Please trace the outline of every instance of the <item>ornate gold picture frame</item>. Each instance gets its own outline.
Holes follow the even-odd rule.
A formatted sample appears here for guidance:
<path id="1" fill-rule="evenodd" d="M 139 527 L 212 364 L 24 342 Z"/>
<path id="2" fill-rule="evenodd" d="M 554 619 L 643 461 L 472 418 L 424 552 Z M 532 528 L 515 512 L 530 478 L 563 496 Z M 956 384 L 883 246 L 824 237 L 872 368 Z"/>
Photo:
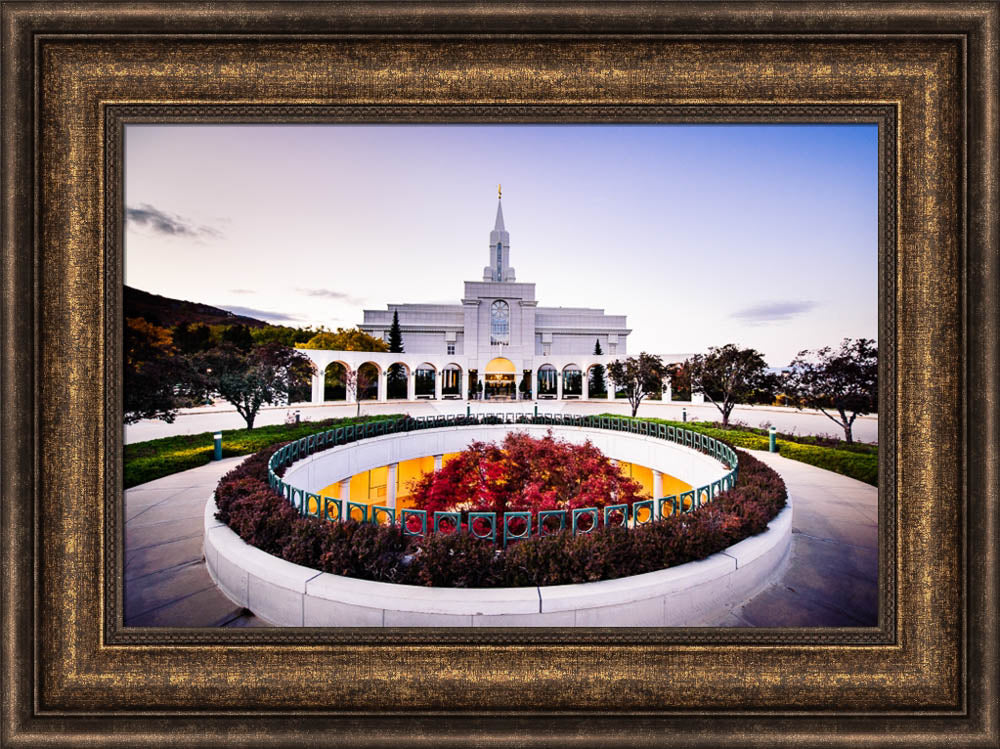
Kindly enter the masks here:
<path id="1" fill-rule="evenodd" d="M 998 147 L 997 107 L 1000 4 L 854 4 L 543 3 L 524 5 L 453 3 L 64 4 L 3 3 L 3 181 L 4 213 L 2 461 L 3 745 L 20 746 L 122 742 L 141 745 L 362 745 L 458 743 L 484 745 L 758 745 L 937 744 L 998 745 L 997 580 Z M 877 122 L 880 135 L 880 614 L 877 628 L 727 629 L 233 630 L 129 628 L 121 616 L 121 428 L 122 128 L 131 122 L 307 122 Z"/>

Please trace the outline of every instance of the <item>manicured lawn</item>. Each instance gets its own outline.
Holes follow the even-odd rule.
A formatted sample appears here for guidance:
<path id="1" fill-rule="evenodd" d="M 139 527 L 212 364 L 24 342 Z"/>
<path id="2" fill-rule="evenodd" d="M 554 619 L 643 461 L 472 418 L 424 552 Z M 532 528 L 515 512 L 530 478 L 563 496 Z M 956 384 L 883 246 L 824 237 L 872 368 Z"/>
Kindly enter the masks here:
<path id="1" fill-rule="evenodd" d="M 849 443 L 819 437 L 805 436 L 779 435 L 776 441 L 779 455 L 845 475 L 876 486 L 878 482 L 878 446 L 865 443 Z M 704 425 L 697 422 L 681 422 L 650 418 L 641 418 L 641 420 L 684 428 L 727 441 L 735 447 L 756 450 L 769 450 L 768 430 L 743 427 L 724 429 L 714 425 Z M 604 417 L 631 418 L 607 412 Z"/>
<path id="2" fill-rule="evenodd" d="M 124 487 L 128 488 L 168 475 L 204 465 L 211 461 L 214 453 L 213 431 L 190 435 L 181 435 L 125 445 Z M 391 414 L 304 422 L 290 425 L 285 424 L 262 426 L 252 429 L 222 430 L 223 458 L 253 453 L 274 444 L 301 438 L 310 434 L 339 425 L 403 417 L 399 414 Z"/>

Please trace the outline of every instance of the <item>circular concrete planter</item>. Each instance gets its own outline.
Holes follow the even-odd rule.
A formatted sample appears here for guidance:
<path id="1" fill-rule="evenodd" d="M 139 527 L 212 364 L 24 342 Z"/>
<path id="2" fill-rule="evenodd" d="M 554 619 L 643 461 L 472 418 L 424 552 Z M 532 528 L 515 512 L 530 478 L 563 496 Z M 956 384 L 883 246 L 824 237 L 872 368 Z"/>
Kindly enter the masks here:
<path id="1" fill-rule="evenodd" d="M 280 626 L 667 626 L 698 626 L 719 620 L 725 612 L 758 592 L 775 578 L 790 546 L 792 509 L 789 504 L 773 519 L 764 533 L 749 538 L 703 560 L 627 578 L 573 585 L 488 589 L 434 588 L 367 581 L 329 574 L 284 561 L 245 543 L 229 528 L 217 521 L 214 497 L 206 503 L 204 543 L 206 563 L 213 580 L 229 598 L 270 623 Z"/>

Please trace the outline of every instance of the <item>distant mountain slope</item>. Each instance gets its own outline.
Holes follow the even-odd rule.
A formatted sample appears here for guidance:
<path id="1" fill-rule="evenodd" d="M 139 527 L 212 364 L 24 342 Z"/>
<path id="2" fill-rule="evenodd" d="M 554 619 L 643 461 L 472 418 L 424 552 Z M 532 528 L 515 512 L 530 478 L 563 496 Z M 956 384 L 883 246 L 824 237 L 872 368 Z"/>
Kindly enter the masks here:
<path id="1" fill-rule="evenodd" d="M 141 317 L 152 323 L 165 327 L 170 327 L 183 322 L 194 323 L 234 325 L 242 324 L 251 327 L 264 327 L 269 323 L 253 318 L 236 314 L 210 305 L 169 298 L 144 291 L 125 285 L 124 290 L 124 317 Z"/>

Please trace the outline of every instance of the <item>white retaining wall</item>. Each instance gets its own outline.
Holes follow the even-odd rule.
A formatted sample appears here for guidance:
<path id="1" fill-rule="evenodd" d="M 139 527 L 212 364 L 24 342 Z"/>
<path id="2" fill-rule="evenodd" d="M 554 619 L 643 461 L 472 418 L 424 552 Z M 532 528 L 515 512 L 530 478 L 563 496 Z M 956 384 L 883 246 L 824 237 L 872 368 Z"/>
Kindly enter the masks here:
<path id="1" fill-rule="evenodd" d="M 767 530 L 706 559 L 663 570 L 620 579 L 573 585 L 491 589 L 431 588 L 366 581 L 324 573 L 284 561 L 245 543 L 229 528 L 215 520 L 216 503 L 211 499 L 206 503 L 204 545 L 206 563 L 213 580 L 230 599 L 277 626 L 468 626 L 695 626 L 712 624 L 734 607 L 776 580 L 790 545 L 792 510 L 790 504 L 771 522 Z"/>
<path id="2" fill-rule="evenodd" d="M 572 443 L 581 444 L 588 440 L 609 457 L 638 464 L 667 474 L 697 487 L 707 485 L 725 476 L 730 470 L 717 459 L 693 449 L 657 437 L 593 428 L 554 425 L 499 424 L 495 425 L 455 426 L 383 435 L 327 449 L 295 462 L 285 472 L 283 480 L 294 487 L 315 493 L 328 486 L 361 472 L 409 459 L 462 451 L 473 441 L 501 441 L 509 431 L 525 432 L 534 437 L 542 437 L 551 429 L 554 436 Z"/>

